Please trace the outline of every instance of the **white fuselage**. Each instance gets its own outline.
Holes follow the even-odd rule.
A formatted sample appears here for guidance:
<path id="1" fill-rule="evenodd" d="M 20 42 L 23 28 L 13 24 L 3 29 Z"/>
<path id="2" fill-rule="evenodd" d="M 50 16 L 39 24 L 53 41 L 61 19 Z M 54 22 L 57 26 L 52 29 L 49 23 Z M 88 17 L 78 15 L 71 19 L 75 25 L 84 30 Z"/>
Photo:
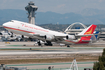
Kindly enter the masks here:
<path id="1" fill-rule="evenodd" d="M 16 20 L 12 20 L 12 21 L 5 23 L 3 25 L 6 29 L 14 33 L 21 34 L 21 35 L 25 35 L 31 37 L 31 38 L 36 38 L 37 39 L 45 40 L 46 39 L 40 36 L 44 36 L 47 35 L 48 37 L 58 37 L 61 36 L 62 38 L 63 36 L 67 36 L 68 34 L 60 33 L 61 32 L 53 31 L 48 29 L 44 29 L 44 28 L 34 25 L 33 24 L 25 23 L 26 22 L 16 21 Z M 67 41 L 65 41 L 66 40 L 66 38 L 63 38 L 64 40 L 63 41 L 60 41 L 61 43 L 66 43 L 66 44 L 73 44 L 73 42 L 67 42 Z M 75 37 L 73 35 L 69 35 L 71 37 L 71 39 Z M 79 40 L 74 40 L 75 42 Z M 58 42 L 59 42 L 59 41 Z"/>

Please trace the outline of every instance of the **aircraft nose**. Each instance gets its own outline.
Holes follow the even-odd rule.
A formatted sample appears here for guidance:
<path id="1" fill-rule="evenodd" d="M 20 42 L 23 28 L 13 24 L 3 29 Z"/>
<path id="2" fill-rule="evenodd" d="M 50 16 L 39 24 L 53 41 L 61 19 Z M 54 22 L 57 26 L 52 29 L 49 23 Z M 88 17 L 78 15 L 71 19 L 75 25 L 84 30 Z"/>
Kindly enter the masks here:
<path id="1" fill-rule="evenodd" d="M 3 27 L 7 27 L 9 24 L 10 23 L 5 23 L 4 22 Z"/>
<path id="2" fill-rule="evenodd" d="M 5 22 L 2 26 L 4 26 L 2 27 L 6 26 L 6 24 Z"/>

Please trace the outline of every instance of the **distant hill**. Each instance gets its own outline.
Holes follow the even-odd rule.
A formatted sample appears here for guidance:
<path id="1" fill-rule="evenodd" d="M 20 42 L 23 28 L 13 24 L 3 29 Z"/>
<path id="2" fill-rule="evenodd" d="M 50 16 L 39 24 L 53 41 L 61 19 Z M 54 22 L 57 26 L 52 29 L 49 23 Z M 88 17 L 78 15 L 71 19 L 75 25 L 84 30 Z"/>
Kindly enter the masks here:
<path id="1" fill-rule="evenodd" d="M 43 24 L 50 23 L 57 24 L 57 22 L 60 24 L 70 24 L 76 22 L 80 22 L 80 21 L 82 18 L 82 16 L 78 14 L 72 13 L 61 14 L 52 12 L 47 12 L 43 13 L 41 12 L 37 12 L 36 18 L 36 22 L 39 23 Z"/>
<path id="2" fill-rule="evenodd" d="M 80 22 L 86 24 L 94 24 L 92 23 L 97 24 L 105 24 L 105 13 L 104 13 L 105 11 L 101 10 L 93 9 L 84 9 L 84 10 L 77 14 L 78 13 L 71 13 L 61 14 L 53 12 L 48 11 L 50 12 L 36 12 L 36 23 L 39 24 L 52 24 L 50 23 L 54 24 L 58 24 L 56 23 L 61 24 L 71 24 L 75 22 Z M 24 10 L 10 9 L 2 9 L 4 10 L 0 10 L 0 25 L 1 25 L 6 22 L 12 20 L 18 20 L 26 22 L 28 22 L 28 18 L 26 17 L 29 15 L 25 14 L 28 12 Z"/>

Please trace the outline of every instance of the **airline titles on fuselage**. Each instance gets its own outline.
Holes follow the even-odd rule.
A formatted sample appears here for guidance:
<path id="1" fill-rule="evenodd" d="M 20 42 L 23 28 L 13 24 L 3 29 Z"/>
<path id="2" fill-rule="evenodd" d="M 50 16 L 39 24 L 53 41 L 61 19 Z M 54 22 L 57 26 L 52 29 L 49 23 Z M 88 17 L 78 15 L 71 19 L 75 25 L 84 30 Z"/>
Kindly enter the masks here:
<path id="1" fill-rule="evenodd" d="M 50 32 L 49 31 L 42 29 L 37 28 L 30 26 L 23 24 L 22 23 L 22 27 L 24 27 L 32 29 L 38 30 L 46 32 Z"/>

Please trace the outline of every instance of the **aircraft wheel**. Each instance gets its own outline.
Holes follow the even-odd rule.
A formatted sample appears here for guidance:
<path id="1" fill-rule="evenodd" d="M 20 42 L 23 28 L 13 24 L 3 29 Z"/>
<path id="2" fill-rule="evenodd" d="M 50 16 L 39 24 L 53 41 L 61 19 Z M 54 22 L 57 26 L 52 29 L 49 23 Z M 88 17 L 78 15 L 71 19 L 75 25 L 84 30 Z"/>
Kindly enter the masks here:
<path id="1" fill-rule="evenodd" d="M 70 47 L 68 44 L 67 47 Z"/>
<path id="2" fill-rule="evenodd" d="M 40 41 L 36 42 L 38 43 L 38 46 L 42 46 L 41 45 Z"/>

